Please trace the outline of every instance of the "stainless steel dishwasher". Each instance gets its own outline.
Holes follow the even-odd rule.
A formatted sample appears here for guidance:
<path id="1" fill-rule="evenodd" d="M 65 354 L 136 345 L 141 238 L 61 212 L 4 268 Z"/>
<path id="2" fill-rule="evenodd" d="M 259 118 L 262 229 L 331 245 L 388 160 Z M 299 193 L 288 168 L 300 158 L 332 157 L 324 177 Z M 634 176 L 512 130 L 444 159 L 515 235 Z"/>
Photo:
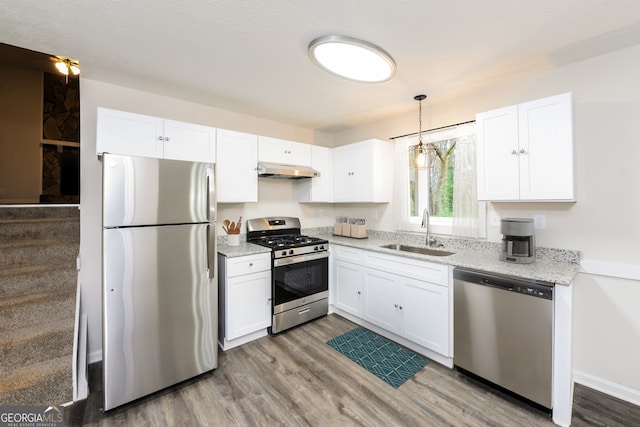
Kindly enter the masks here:
<path id="1" fill-rule="evenodd" d="M 454 268 L 454 365 L 464 373 L 470 373 L 515 393 L 548 410 L 552 410 L 553 297 L 554 283 L 529 280 L 459 268 Z"/>

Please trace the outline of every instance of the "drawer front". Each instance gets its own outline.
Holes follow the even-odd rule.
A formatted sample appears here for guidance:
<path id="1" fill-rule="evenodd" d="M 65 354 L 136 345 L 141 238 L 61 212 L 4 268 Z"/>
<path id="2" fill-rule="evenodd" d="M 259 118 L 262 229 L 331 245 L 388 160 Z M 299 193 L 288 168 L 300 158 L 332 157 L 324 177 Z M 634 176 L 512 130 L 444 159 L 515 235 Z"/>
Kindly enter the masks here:
<path id="1" fill-rule="evenodd" d="M 448 286 L 449 280 L 449 266 L 447 265 L 418 260 L 410 258 L 383 254 L 375 252 L 365 251 L 365 265 L 370 268 L 384 271 L 398 275 L 415 279 L 443 286 Z"/>
<path id="2" fill-rule="evenodd" d="M 334 259 L 346 261 L 362 265 L 363 261 L 363 251 L 359 249 L 351 247 L 337 245 L 333 245 L 333 251 Z"/>
<path id="3" fill-rule="evenodd" d="M 269 270 L 271 269 L 271 254 L 269 253 L 230 258 L 227 258 L 227 277 L 232 277 Z"/>

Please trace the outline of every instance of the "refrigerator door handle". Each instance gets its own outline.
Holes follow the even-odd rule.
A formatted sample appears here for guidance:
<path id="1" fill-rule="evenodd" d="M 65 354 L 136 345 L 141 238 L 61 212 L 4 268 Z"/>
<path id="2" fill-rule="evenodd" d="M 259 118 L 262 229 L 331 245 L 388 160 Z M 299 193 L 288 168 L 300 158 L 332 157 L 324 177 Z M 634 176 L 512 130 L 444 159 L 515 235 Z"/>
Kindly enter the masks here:
<path id="1" fill-rule="evenodd" d="M 206 174 L 207 208 L 207 221 L 214 223 L 217 221 L 216 202 L 217 204 L 215 189 L 215 174 L 213 166 L 208 168 L 207 169 Z"/>
<path id="2" fill-rule="evenodd" d="M 217 272 L 217 247 L 216 234 L 215 230 L 216 224 L 211 222 L 207 227 L 207 266 L 209 274 L 209 279 L 215 279 Z"/>

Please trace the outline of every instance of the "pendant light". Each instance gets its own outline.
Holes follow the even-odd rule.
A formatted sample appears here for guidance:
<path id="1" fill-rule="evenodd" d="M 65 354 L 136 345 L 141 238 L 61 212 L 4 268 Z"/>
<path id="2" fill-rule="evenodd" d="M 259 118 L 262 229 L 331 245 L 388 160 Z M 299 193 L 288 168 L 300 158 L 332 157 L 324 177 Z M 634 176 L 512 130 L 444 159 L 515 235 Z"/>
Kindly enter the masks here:
<path id="1" fill-rule="evenodd" d="M 421 169 L 431 167 L 433 159 L 433 147 L 431 143 L 425 144 L 423 143 L 422 126 L 422 102 L 427 96 L 423 94 L 415 95 L 413 99 L 419 102 L 419 130 L 418 134 L 419 140 L 418 144 L 410 147 L 410 151 L 413 155 L 413 167 Z"/>

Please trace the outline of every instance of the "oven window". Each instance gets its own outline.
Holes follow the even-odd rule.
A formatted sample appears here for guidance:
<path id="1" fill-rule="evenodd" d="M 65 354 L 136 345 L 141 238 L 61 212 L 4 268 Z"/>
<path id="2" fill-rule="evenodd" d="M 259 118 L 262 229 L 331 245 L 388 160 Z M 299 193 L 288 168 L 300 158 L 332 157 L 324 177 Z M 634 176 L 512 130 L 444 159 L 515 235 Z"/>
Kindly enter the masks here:
<path id="1" fill-rule="evenodd" d="M 328 258 L 324 258 L 317 260 L 309 261 L 277 267 L 274 268 L 274 304 L 279 305 L 324 291 L 328 291 Z"/>

